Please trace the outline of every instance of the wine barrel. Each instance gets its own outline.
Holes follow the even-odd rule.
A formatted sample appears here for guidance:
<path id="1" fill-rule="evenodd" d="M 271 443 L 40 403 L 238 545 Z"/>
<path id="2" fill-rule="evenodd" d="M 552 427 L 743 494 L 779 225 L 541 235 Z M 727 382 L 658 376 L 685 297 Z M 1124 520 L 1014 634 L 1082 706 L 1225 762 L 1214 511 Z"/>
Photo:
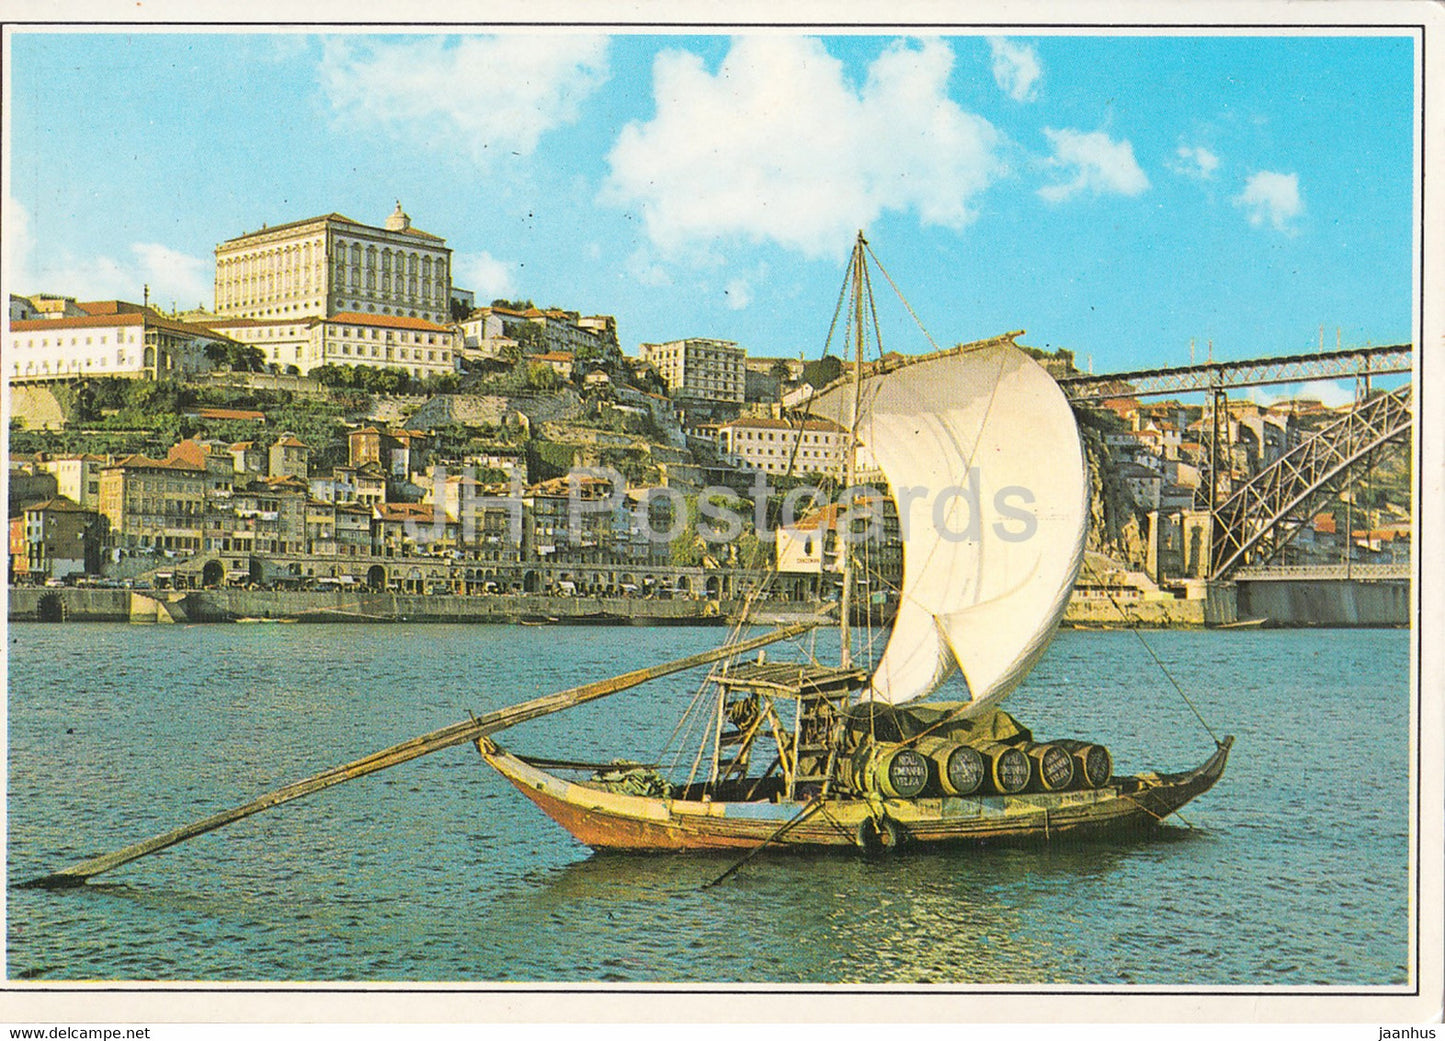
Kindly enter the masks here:
<path id="1" fill-rule="evenodd" d="M 1112 777 L 1112 757 L 1105 746 L 1079 740 L 1068 739 L 1053 742 L 1069 751 L 1074 758 L 1077 766 L 1078 781 L 1086 787 L 1093 788 L 1104 787 Z"/>
<path id="2" fill-rule="evenodd" d="M 1023 791 L 1028 785 L 1033 775 L 1033 762 L 1025 752 L 1019 748 L 995 742 L 976 742 L 971 744 L 983 757 L 987 766 L 988 790 L 1003 794 L 1013 794 Z"/>
<path id="3" fill-rule="evenodd" d="M 859 751 L 854 758 L 852 774 L 854 786 L 863 791 L 873 792 L 892 798 L 915 798 L 924 791 L 930 776 L 928 763 L 924 756 L 912 748 L 896 744 L 875 743 Z"/>
<path id="4" fill-rule="evenodd" d="M 923 737 L 916 742 L 916 748 L 932 762 L 938 781 L 938 787 L 943 794 L 960 796 L 973 794 L 982 788 L 987 776 L 988 766 L 982 753 L 972 746 L 936 737 Z"/>
<path id="5" fill-rule="evenodd" d="M 1025 751 L 1034 764 L 1034 783 L 1037 790 L 1050 791 L 1066 790 L 1074 784 L 1076 775 L 1075 760 L 1072 754 L 1058 743 L 1030 742 L 1025 747 Z"/>

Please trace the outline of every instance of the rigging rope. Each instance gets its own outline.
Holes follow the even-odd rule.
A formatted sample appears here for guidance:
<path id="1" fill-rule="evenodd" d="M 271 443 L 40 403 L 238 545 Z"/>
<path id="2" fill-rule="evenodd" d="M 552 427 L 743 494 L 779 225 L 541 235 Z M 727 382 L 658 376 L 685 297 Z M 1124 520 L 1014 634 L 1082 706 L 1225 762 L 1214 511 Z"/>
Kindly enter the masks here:
<path id="1" fill-rule="evenodd" d="M 1172 674 L 1154 651 L 1137 626 L 1137 619 L 1131 618 L 1115 597 L 1102 577 L 1096 573 L 1090 576 L 1098 581 L 1105 594 L 1124 620 L 1128 629 L 1133 633 L 1208 734 L 1218 747 L 1223 745 L 1220 738 L 1207 722 Z M 1086 556 L 1085 569 L 1089 567 Z"/>
<path id="2" fill-rule="evenodd" d="M 941 349 L 928 331 L 911 306 L 902 292 L 887 271 L 869 245 L 865 242 L 864 247 L 870 257 L 883 275 L 923 334 L 936 352 Z"/>
<path id="3" fill-rule="evenodd" d="M 705 890 L 714 887 L 729 878 L 748 861 L 762 851 L 765 847 L 778 839 L 808 816 L 822 808 L 824 803 L 821 795 L 817 795 L 804 805 L 800 811 L 728 868 L 725 872 L 700 888 Z"/>
<path id="4" fill-rule="evenodd" d="M 691 743 L 691 736 L 695 728 L 711 721 L 703 716 L 692 717 L 705 690 L 712 684 L 717 690 L 716 720 L 721 718 L 726 691 L 717 681 L 718 672 L 716 666 L 701 682 L 685 713 L 664 744 L 658 760 L 665 756 L 667 749 L 677 742 L 671 768 L 675 771 L 684 752 Z M 748 592 L 741 610 L 729 633 L 728 642 L 738 639 L 749 618 L 754 603 L 777 586 L 778 574 L 776 559 L 773 568 L 764 573 L 762 580 Z M 791 480 L 794 476 L 808 418 L 806 413 L 791 413 L 787 416 L 793 439 L 783 480 Z M 847 293 L 849 281 L 845 276 L 838 298 L 823 349 L 825 356 L 831 344 Z M 754 531 L 755 542 L 745 566 L 747 572 L 756 572 L 764 550 L 764 544 L 760 533 Z M 706 731 L 698 743 L 698 750 L 688 774 L 687 785 L 692 786 L 701 767 L 708 740 Z M 811 646 L 804 649 L 801 636 L 791 641 L 816 665 L 816 629 L 808 633 Z M 714 760 L 705 789 L 719 769 L 718 728 L 713 728 Z M 768 504 L 764 502 L 765 518 Z"/>

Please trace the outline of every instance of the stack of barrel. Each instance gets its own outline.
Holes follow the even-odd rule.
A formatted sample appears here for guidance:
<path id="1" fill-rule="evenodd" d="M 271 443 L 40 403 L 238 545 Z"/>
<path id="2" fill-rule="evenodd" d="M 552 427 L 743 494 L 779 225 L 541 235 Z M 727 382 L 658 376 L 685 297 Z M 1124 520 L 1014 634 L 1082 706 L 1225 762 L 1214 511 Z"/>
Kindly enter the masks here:
<path id="1" fill-rule="evenodd" d="M 854 788 L 892 798 L 913 798 L 926 794 L 953 796 L 1059 791 L 1100 788 L 1112 777 L 1112 758 L 1103 745 L 1074 740 L 1012 744 L 989 741 L 962 742 L 948 738 L 926 736 L 909 743 L 871 743 L 858 750 L 845 769 Z"/>

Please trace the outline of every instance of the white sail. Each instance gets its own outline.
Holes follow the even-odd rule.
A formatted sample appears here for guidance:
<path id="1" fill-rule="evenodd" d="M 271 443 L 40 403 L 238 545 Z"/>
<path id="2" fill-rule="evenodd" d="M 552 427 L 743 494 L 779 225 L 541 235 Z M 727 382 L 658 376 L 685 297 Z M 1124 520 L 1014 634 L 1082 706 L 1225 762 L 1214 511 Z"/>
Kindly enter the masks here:
<path id="1" fill-rule="evenodd" d="M 958 669 L 970 690 L 970 714 L 976 714 L 1008 694 L 1027 673 L 1050 640 L 1067 603 L 1083 554 L 1089 507 L 1086 469 L 1073 412 L 1057 384 L 1039 364 L 1011 342 L 1016 333 L 907 362 L 862 378 L 859 424 L 860 459 L 874 462 L 886 478 L 898 507 L 904 550 L 904 576 L 894 629 L 872 676 L 870 695 L 882 701 L 900 703 L 927 696 Z M 808 411 L 852 427 L 855 388 L 843 379 L 810 401 Z"/>

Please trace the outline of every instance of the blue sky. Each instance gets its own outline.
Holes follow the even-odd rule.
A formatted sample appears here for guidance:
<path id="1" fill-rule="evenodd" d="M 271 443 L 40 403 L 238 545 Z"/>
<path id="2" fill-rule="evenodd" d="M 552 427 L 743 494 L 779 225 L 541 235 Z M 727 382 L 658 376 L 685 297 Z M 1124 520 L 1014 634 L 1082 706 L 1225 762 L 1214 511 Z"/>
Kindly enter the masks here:
<path id="1" fill-rule="evenodd" d="M 1031 346 L 1071 348 L 1098 372 L 1188 362 L 1191 338 L 1199 359 L 1247 357 L 1314 350 L 1324 325 L 1327 346 L 1412 339 L 1415 42 L 1409 35 L 888 37 L 805 34 L 593 36 L 560 32 L 497 36 L 15 32 L 9 69 L 10 175 L 4 215 L 12 291 L 139 299 L 143 282 L 162 306 L 211 304 L 214 245 L 243 232 L 332 211 L 379 224 L 399 198 L 416 226 L 447 238 L 458 282 L 484 302 L 500 295 L 617 317 L 623 347 L 692 335 L 734 339 L 756 355 L 821 353 L 853 234 L 860 227 L 940 346 L 1022 328 Z M 915 354 L 928 346 L 879 280 L 885 347 Z"/>

